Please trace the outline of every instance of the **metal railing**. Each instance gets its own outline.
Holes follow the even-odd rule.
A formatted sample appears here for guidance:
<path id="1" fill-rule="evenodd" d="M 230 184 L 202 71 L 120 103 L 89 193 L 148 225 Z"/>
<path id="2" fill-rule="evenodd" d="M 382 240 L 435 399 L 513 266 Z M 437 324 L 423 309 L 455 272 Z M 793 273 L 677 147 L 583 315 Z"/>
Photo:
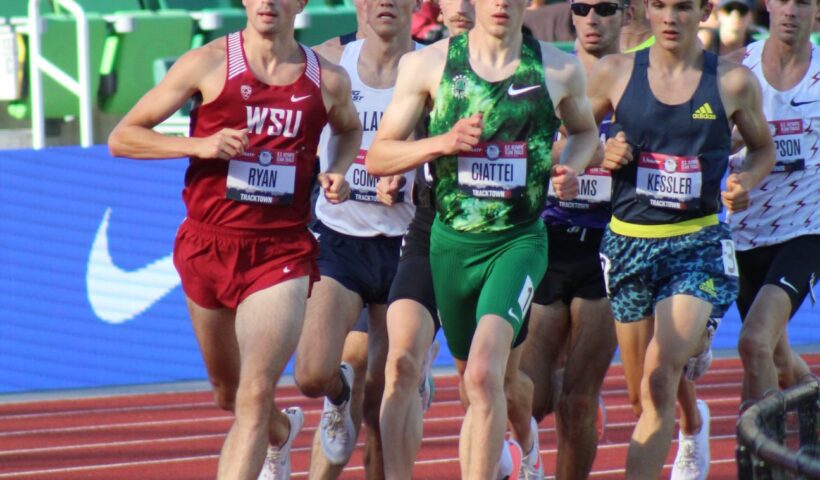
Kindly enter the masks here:
<path id="1" fill-rule="evenodd" d="M 820 407 L 820 381 L 816 377 L 812 381 L 799 384 L 785 391 L 773 392 L 751 406 L 742 414 L 737 423 L 737 434 L 738 446 L 736 452 L 739 479 L 746 480 L 792 479 L 797 478 L 820 479 L 820 449 L 818 449 L 818 407 Z M 797 410 L 800 426 L 799 439 L 800 447 L 798 451 L 793 451 L 785 446 L 786 434 L 786 412 Z"/>
<path id="2" fill-rule="evenodd" d="M 30 45 L 30 69 L 32 137 L 32 144 L 35 149 L 42 149 L 45 145 L 45 127 L 43 85 L 42 74 L 48 75 L 78 97 L 79 105 L 80 144 L 84 147 L 93 146 L 93 133 L 89 34 L 87 17 L 83 9 L 74 0 L 52 0 L 55 5 L 63 8 L 73 15 L 77 23 L 77 53 L 78 79 L 73 78 L 42 56 L 41 34 L 43 25 L 40 13 L 40 0 L 29 0 L 28 9 L 28 29 Z"/>

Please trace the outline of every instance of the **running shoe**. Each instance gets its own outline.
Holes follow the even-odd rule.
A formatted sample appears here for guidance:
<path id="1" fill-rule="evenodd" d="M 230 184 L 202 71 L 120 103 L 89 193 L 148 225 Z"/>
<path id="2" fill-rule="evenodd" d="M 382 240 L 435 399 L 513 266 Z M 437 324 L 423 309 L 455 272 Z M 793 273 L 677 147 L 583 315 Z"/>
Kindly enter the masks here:
<path id="1" fill-rule="evenodd" d="M 280 447 L 269 446 L 267 451 L 266 458 L 261 471 L 257 480 L 286 480 L 291 478 L 291 471 L 290 450 L 295 439 L 304 424 L 304 416 L 302 410 L 298 407 L 291 407 L 283 410 L 283 413 L 288 417 L 290 425 L 288 436 L 284 444 Z"/>
<path id="2" fill-rule="evenodd" d="M 534 417 L 532 418 L 530 426 L 533 437 L 533 445 L 530 451 L 521 462 L 521 467 L 518 474 L 518 480 L 543 480 L 544 476 L 543 467 L 540 454 L 538 431 L 538 425 Z"/>
<path id="3" fill-rule="evenodd" d="M 513 439 L 506 439 L 503 445 L 501 457 L 499 461 L 499 466 L 497 478 L 499 480 L 510 480 L 518 477 L 520 471 L 523 458 L 522 450 L 519 444 Z"/>
<path id="4" fill-rule="evenodd" d="M 428 412 L 434 398 L 435 388 L 434 375 L 433 377 L 432 369 L 433 363 L 439 351 L 440 347 L 438 341 L 434 340 L 426 354 L 422 370 L 422 377 L 419 386 L 419 393 L 421 397 L 423 412 Z"/>
<path id="5" fill-rule="evenodd" d="M 706 480 L 708 476 L 710 465 L 710 413 L 708 405 L 703 400 L 697 399 L 697 406 L 702 418 L 702 428 L 696 435 L 687 435 L 679 430 L 679 440 L 678 451 L 672 469 L 671 480 Z"/>
<path id="6" fill-rule="evenodd" d="M 350 412 L 350 397 L 340 405 L 335 405 L 326 397 L 324 401 L 324 406 L 320 423 L 320 441 L 324 454 L 330 463 L 336 465 L 343 465 L 349 460 L 355 446 L 356 438 L 356 430 Z M 354 371 L 348 363 L 341 363 L 340 371 L 351 390 L 354 382 Z"/>

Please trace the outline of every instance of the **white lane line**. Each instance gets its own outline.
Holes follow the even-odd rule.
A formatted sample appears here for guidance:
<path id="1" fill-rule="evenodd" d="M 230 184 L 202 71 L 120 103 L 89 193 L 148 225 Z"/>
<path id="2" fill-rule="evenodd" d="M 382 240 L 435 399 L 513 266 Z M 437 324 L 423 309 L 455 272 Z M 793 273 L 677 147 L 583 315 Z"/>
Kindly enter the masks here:
<path id="1" fill-rule="evenodd" d="M 27 476 L 50 474 L 65 474 L 75 472 L 85 472 L 97 470 L 142 466 L 169 464 L 205 460 L 218 459 L 218 454 L 165 459 L 127 462 L 111 463 L 100 465 L 95 465 L 13 472 L 0 474 L 0 478 L 15 478 Z M 415 465 L 433 465 L 453 463 L 458 463 L 458 457 L 445 458 L 415 461 Z M 601 471 L 593 471 L 591 476 L 597 476 L 624 473 L 623 469 Z M 622 448 L 627 448 L 630 443 L 599 445 L 599 450 Z M 711 436 L 710 439 L 714 441 L 734 439 L 734 435 Z M 713 459 L 710 464 L 722 464 L 734 461 L 734 457 L 727 459 Z M 347 466 L 344 471 L 363 471 L 363 466 Z M 541 449 L 540 454 L 557 454 L 557 449 Z M 292 477 L 301 478 L 306 477 L 308 472 L 293 472 Z M 309 447 L 292 449 L 296 452 L 304 452 L 309 451 Z M 451 436 L 451 439 L 457 439 L 459 436 Z M 666 464 L 664 468 L 672 466 Z"/>

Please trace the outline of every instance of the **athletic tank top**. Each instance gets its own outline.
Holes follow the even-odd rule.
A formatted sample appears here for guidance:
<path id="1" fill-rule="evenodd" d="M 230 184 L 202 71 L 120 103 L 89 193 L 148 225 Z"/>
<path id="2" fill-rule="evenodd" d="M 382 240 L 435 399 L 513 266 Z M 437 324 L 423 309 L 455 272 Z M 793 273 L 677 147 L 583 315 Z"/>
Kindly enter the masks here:
<path id="1" fill-rule="evenodd" d="M 786 91 L 775 90 L 766 80 L 761 63 L 764 41 L 748 44 L 743 62 L 757 77 L 762 87 L 764 112 L 774 139 L 776 164 L 771 173 L 750 192 L 750 207 L 746 210 L 728 216 L 739 251 L 781 243 L 801 235 L 820 234 L 820 149 L 820 47 L 812 46 L 810 65 L 803 79 L 792 88 Z M 731 159 L 732 169 L 742 168 L 746 153 L 745 149 Z"/>
<path id="2" fill-rule="evenodd" d="M 348 43 L 345 47 L 339 63 L 350 75 L 352 95 L 363 129 L 362 143 L 357 157 L 348 170 L 345 177 L 350 187 L 351 192 L 349 201 L 334 205 L 328 202 L 324 195 L 320 192 L 315 208 L 317 218 L 328 227 L 343 234 L 362 237 L 371 237 L 381 235 L 393 237 L 403 235 L 413 215 L 414 209 L 410 196 L 415 174 L 414 170 L 404 174 L 405 182 L 399 194 L 399 201 L 392 206 L 387 206 L 380 202 L 376 195 L 376 185 L 379 179 L 368 174 L 365 168 L 365 157 L 378 129 L 381 118 L 393 95 L 393 88 L 379 89 L 368 87 L 358 75 L 358 61 L 365 39 Z M 320 145 L 320 171 L 326 171 L 329 163 L 328 143 L 331 137 L 330 129 L 326 127 L 322 133 Z"/>
<path id="3" fill-rule="evenodd" d="M 471 232 L 502 231 L 537 220 L 545 205 L 546 190 L 551 164 L 550 154 L 555 132 L 559 125 L 546 84 L 539 41 L 529 36 L 523 36 L 519 65 L 509 78 L 496 82 L 485 81 L 472 70 L 469 60 L 468 34 L 463 34 L 450 39 L 446 64 L 430 117 L 429 134 L 433 136 L 447 133 L 457 121 L 477 113 L 483 113 L 483 131 L 480 144 L 469 151 L 436 159 L 433 170 L 437 212 L 441 221 L 458 231 Z"/>
<path id="4" fill-rule="evenodd" d="M 314 175 L 315 154 L 321 130 L 327 122 L 327 113 L 322 100 L 320 63 L 315 53 L 305 45 L 301 46 L 305 56 L 305 69 L 301 76 L 290 85 L 272 86 L 259 81 L 250 70 L 245 57 L 241 31 L 227 35 L 227 77 L 222 91 L 216 99 L 192 109 L 190 137 L 207 137 L 225 128 L 248 129 L 249 144 L 244 153 L 229 161 L 192 158 L 186 173 L 183 197 L 189 218 L 211 225 L 258 231 L 293 227 L 306 224 L 310 216 L 310 190 Z"/>
<path id="5" fill-rule="evenodd" d="M 668 105 L 661 102 L 654 96 L 649 84 L 648 73 L 650 48 L 636 52 L 632 75 L 616 110 L 611 135 L 623 130 L 633 149 L 633 161 L 619 170 L 613 171 L 613 192 L 612 196 L 613 220 L 611 227 L 616 233 L 632 236 L 645 236 L 640 228 L 631 228 L 629 224 L 661 226 L 711 217 L 720 210 L 720 188 L 722 178 L 727 166 L 731 143 L 731 130 L 719 93 L 717 71 L 717 57 L 709 52 L 704 52 L 703 71 L 698 86 L 690 100 L 678 105 Z M 670 236 L 674 229 L 666 233 L 663 228 L 654 228 L 652 236 Z"/>

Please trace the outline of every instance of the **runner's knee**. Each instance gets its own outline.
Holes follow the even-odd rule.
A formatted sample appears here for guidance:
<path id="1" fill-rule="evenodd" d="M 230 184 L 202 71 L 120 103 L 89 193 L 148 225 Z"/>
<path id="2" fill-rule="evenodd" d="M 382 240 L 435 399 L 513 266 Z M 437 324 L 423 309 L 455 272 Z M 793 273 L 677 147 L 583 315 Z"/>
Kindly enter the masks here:
<path id="1" fill-rule="evenodd" d="M 493 395 L 502 392 L 503 386 L 503 380 L 501 376 L 495 374 L 490 369 L 475 365 L 469 365 L 464 374 L 463 383 L 464 389 L 469 401 L 473 404 L 478 401 L 483 401 L 488 402 Z"/>
<path id="2" fill-rule="evenodd" d="M 237 391 L 235 403 L 236 405 L 235 410 L 238 417 L 243 414 L 249 415 L 255 418 L 265 419 L 269 416 L 273 404 L 274 386 L 272 379 L 259 377 L 241 382 Z"/>
<path id="3" fill-rule="evenodd" d="M 310 398 L 316 398 L 325 396 L 328 386 L 332 384 L 339 375 L 339 368 L 337 364 L 336 368 L 332 369 L 327 372 L 321 372 L 315 369 L 309 371 L 305 370 L 300 371 L 297 369 L 294 376 L 295 382 L 301 393 Z"/>
<path id="4" fill-rule="evenodd" d="M 565 424 L 572 425 L 585 424 L 594 425 L 598 407 L 598 396 L 594 392 L 591 394 L 576 394 L 562 395 L 559 400 L 558 411 Z M 571 437 L 575 433 L 580 433 L 579 429 L 570 428 L 568 433 Z"/>
<path id="5" fill-rule="evenodd" d="M 213 392 L 215 401 L 218 407 L 223 410 L 233 412 L 235 408 L 237 387 L 235 384 L 227 384 L 220 381 L 211 379 L 211 383 L 213 387 Z"/>
<path id="6" fill-rule="evenodd" d="M 762 337 L 753 333 L 741 331 L 740 337 L 738 343 L 738 350 L 745 367 L 766 359 L 773 360 L 774 352 L 770 344 L 770 340 Z"/>
<path id="7" fill-rule="evenodd" d="M 390 350 L 387 356 L 385 372 L 386 377 L 386 381 L 393 390 L 401 390 L 414 387 L 420 380 L 422 364 L 423 358 L 414 356 L 410 350 L 406 349 L 394 349 Z"/>

